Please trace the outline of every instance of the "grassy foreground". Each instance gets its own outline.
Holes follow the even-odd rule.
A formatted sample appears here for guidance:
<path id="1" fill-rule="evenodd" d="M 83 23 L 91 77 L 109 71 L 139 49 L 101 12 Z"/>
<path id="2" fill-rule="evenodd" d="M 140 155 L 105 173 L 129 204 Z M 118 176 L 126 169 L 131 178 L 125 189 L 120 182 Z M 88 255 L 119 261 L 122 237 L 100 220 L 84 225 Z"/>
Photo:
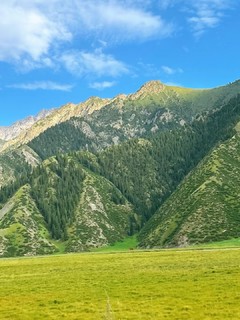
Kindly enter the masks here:
<path id="1" fill-rule="evenodd" d="M 12 259 L 0 259 L 0 319 L 22 320 L 27 319 L 92 319 L 96 320 L 101 319 L 111 320 L 124 319 L 169 319 L 174 320 L 193 319 L 240 319 L 240 249 L 225 249 L 223 250 L 209 250 L 145 252 L 132 252 L 110 254 L 104 253 L 72 254 L 47 257 Z"/>

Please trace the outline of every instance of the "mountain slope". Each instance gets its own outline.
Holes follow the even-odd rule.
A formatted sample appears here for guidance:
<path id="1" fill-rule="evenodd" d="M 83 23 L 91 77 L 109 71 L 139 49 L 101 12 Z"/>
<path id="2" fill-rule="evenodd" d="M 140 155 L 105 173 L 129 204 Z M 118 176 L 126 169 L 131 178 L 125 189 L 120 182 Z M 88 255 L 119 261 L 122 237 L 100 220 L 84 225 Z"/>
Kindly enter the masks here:
<path id="1" fill-rule="evenodd" d="M 18 191 L 5 205 L 0 211 L 0 255 L 5 257 L 12 256 L 26 255 L 47 254 L 57 251 L 57 250 L 53 243 L 51 243 L 50 236 L 43 218 L 30 194 L 30 187 L 27 185 L 18 190 Z"/>
<path id="2" fill-rule="evenodd" d="M 112 145 L 116 145 L 133 138 L 145 137 L 155 133 L 169 130 L 189 124 L 197 117 L 221 108 L 228 103 L 232 98 L 236 96 L 240 89 L 240 83 L 236 82 L 227 86 L 206 90 L 198 90 L 165 86 L 158 81 L 151 81 L 143 86 L 134 94 L 128 96 L 121 95 L 109 101 L 104 105 L 90 114 L 80 115 L 48 129 L 29 142 L 29 146 L 44 159 L 49 157 L 58 153 L 74 151 L 81 149 L 88 150 L 92 152 L 96 152 Z"/>
<path id="3" fill-rule="evenodd" d="M 234 127 L 240 119 L 240 96 L 231 100 L 221 109 L 211 113 L 204 117 L 197 118 L 191 125 L 185 125 L 184 127 L 156 134 L 146 137 L 146 139 L 133 139 L 120 145 L 109 148 L 102 152 L 98 155 L 102 170 L 102 174 L 114 183 L 122 192 L 134 205 L 136 210 L 143 218 L 143 222 L 149 219 L 156 210 L 175 189 L 181 181 L 216 144 L 230 137 L 234 132 Z"/>
<path id="4" fill-rule="evenodd" d="M 24 130 L 20 135 L 4 144 L 1 149 L 2 151 L 17 147 L 20 145 L 28 143 L 50 128 L 75 117 L 82 118 L 81 122 L 86 121 L 87 125 L 83 124 L 82 132 L 89 130 L 89 126 L 96 123 L 96 126 L 101 128 L 97 130 L 101 132 L 101 139 L 104 140 L 104 134 L 113 139 L 112 143 L 116 143 L 122 136 L 126 139 L 134 137 L 141 136 L 147 132 L 153 132 L 174 126 L 178 123 L 182 124 L 191 121 L 198 113 L 219 108 L 226 103 L 239 92 L 240 85 L 239 81 L 218 88 L 205 90 L 183 88 L 167 86 L 158 81 L 150 81 L 141 87 L 136 93 L 128 95 L 119 95 L 112 99 L 102 99 L 93 97 L 79 104 L 68 104 L 58 109 L 53 110 L 49 115 L 38 121 L 27 130 Z"/>
<path id="5" fill-rule="evenodd" d="M 193 176 L 191 172 L 206 155 L 217 145 L 221 144 L 235 134 L 234 127 L 240 119 L 240 95 L 238 95 L 240 83 L 236 82 L 227 86 L 209 90 L 195 90 L 182 88 L 168 87 L 157 81 L 144 84 L 134 95 L 121 95 L 113 99 L 91 98 L 82 104 L 64 106 L 33 125 L 29 130 L 15 139 L 5 143 L 6 149 L 0 153 L 0 185 L 5 186 L 0 189 L 0 227 L 2 255 L 15 255 L 38 254 L 41 250 L 41 243 L 48 243 L 46 253 L 58 250 L 59 245 L 64 252 L 88 250 L 90 248 L 110 244 L 140 230 L 141 246 L 170 246 L 221 239 L 238 234 L 236 213 L 230 220 L 231 215 L 224 207 L 232 209 L 224 199 L 219 205 L 219 224 L 216 215 L 217 210 L 211 213 L 210 191 L 203 198 L 200 192 L 195 204 L 190 196 L 194 191 L 194 179 L 182 194 L 179 188 L 173 193 L 184 178 Z M 210 209 L 206 219 L 199 214 L 199 222 L 193 210 L 198 205 L 201 214 L 205 197 Z M 29 247 L 28 226 L 34 226 L 34 248 Z M 221 174 L 232 160 L 225 155 L 226 161 L 218 170 Z M 205 179 L 211 174 L 207 171 L 206 176 L 198 172 L 205 189 Z M 211 214 L 214 224 L 208 223 Z M 225 232 L 220 231 L 220 224 L 224 227 Z M 186 199 L 187 207 L 180 201 Z M 214 178 L 207 185 L 213 186 Z M 193 221 L 198 221 L 198 227 Z M 10 234 L 10 240 L 5 236 Z"/>
<path id="6" fill-rule="evenodd" d="M 38 154 L 35 153 L 31 148 L 26 145 L 24 145 L 17 148 L 9 151 L 5 153 L 0 154 L 0 187 L 3 187 L 16 180 L 20 181 L 22 176 L 26 174 L 31 171 L 31 168 L 35 167 L 41 163 L 41 159 Z"/>
<path id="7" fill-rule="evenodd" d="M 137 217 L 133 212 L 132 206 L 128 202 L 122 195 L 118 189 L 107 180 L 99 176 L 88 171 L 83 184 L 80 200 L 76 208 L 74 220 L 72 225 L 69 229 L 69 240 L 67 246 L 67 251 L 81 251 L 93 247 L 99 247 L 110 244 L 122 239 L 131 233 L 132 228 L 131 221 L 136 221 Z"/>
<path id="8" fill-rule="evenodd" d="M 49 114 L 44 113 L 40 116 L 40 120 L 33 124 L 29 129 L 25 130 L 16 138 L 0 144 L 1 148 L 0 157 L 0 186 L 6 185 L 10 180 L 14 180 L 17 170 L 14 165 L 20 163 L 24 168 L 29 161 L 30 154 L 32 163 L 36 163 L 55 154 L 81 150 L 98 151 L 134 138 L 145 137 L 159 132 L 171 130 L 191 123 L 196 116 L 201 117 L 219 108 L 228 103 L 230 98 L 236 96 L 239 91 L 240 81 L 222 87 L 206 90 L 199 90 L 167 86 L 157 81 L 150 81 L 141 87 L 136 93 L 129 95 L 120 95 L 112 99 L 102 99 L 93 97 L 84 102 L 77 105 L 69 104 L 53 111 Z M 26 158 L 20 149 L 28 142 Z"/>
<path id="9" fill-rule="evenodd" d="M 50 114 L 45 117 L 39 119 L 32 124 L 28 129 L 24 130 L 15 138 L 8 141 L 2 146 L 1 152 L 2 152 L 11 148 L 15 148 L 27 143 L 49 128 L 55 125 L 66 121 L 72 117 L 77 116 L 83 116 L 91 113 L 106 104 L 110 99 L 102 99 L 93 97 L 82 103 L 76 105 L 71 103 L 65 105 L 58 109 L 54 109 Z"/>
<path id="10" fill-rule="evenodd" d="M 41 166 L 37 167 L 27 179 L 28 183 L 22 186 L 15 192 L 18 180 L 6 190 L 7 198 L 1 195 L 1 199 L 5 199 L 1 206 L 0 215 L 0 256 L 48 253 L 59 250 L 53 244 L 64 246 L 66 251 L 80 251 L 87 250 L 92 247 L 97 247 L 107 245 L 122 239 L 133 232 L 138 219 L 132 206 L 111 182 L 88 169 L 79 162 L 78 157 L 82 159 L 89 159 L 92 163 L 96 162 L 94 156 L 90 154 L 76 156 L 66 155 L 48 159 Z"/>
<path id="11" fill-rule="evenodd" d="M 240 237 L 240 208 L 239 199 L 240 177 L 240 139 L 239 135 L 235 135 L 234 137 L 217 147 L 210 155 L 206 157 L 196 169 L 188 176 L 184 180 L 177 189 L 163 205 L 159 210 L 148 222 L 142 230 L 139 237 L 142 246 L 181 246 L 185 245 L 230 239 L 236 237 Z"/>

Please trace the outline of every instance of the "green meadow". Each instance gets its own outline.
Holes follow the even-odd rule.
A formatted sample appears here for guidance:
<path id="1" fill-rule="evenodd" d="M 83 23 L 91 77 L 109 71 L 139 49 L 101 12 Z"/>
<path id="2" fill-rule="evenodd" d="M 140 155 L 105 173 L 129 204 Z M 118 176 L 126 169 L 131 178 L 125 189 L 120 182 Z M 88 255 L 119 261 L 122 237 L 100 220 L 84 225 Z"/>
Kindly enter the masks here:
<path id="1" fill-rule="evenodd" d="M 172 319 L 186 320 L 203 319 L 240 319 L 240 248 L 232 249 L 192 250 L 139 251 L 133 251 L 118 253 L 89 253 L 30 258 L 0 259 L 0 280 L 1 284 L 0 297 L 0 319 L 18 320 L 31 319 L 87 319 L 115 319 Z"/>

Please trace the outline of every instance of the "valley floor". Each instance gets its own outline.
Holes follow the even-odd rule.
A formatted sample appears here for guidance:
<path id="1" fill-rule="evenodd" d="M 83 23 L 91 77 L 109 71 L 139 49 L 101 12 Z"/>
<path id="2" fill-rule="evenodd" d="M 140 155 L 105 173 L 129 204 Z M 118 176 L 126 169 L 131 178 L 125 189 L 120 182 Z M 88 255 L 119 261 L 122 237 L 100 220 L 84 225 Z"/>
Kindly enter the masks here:
<path id="1" fill-rule="evenodd" d="M 145 252 L 131 251 L 123 253 L 90 253 L 31 258 L 0 259 L 0 319 L 22 320 L 27 319 L 75 319 L 94 320 L 103 319 L 107 320 L 130 319 L 173 319 L 190 320 L 203 319 L 240 319 L 240 270 L 240 247 L 231 249 L 199 250 L 190 250 L 186 251 L 176 250 L 155 251 Z"/>

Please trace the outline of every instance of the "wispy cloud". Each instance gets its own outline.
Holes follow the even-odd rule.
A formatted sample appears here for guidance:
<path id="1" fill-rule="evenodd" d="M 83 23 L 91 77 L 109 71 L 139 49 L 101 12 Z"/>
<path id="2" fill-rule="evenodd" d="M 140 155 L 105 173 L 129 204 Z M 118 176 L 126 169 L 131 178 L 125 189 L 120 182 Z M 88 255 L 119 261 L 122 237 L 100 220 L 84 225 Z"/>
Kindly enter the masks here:
<path id="1" fill-rule="evenodd" d="M 158 15 L 149 10 L 143 5 L 143 1 L 117 0 L 67 0 L 34 0 L 30 1 L 26 0 L 9 0 L 0 2 L 0 12 L 1 16 L 0 25 L 0 61 L 12 63 L 28 70 L 43 67 L 53 67 L 60 62 L 54 58 L 59 56 L 60 48 L 64 51 L 64 44 L 68 45 L 73 50 L 79 50 L 79 38 L 80 40 L 80 51 L 81 49 L 81 40 L 97 39 L 101 39 L 102 43 L 121 43 L 125 41 L 145 41 L 154 37 L 159 39 L 170 35 L 173 30 L 173 26 Z M 84 60 L 92 58 L 85 54 Z"/>
<path id="2" fill-rule="evenodd" d="M 227 11 L 235 6 L 238 0 L 162 0 L 159 5 L 161 9 L 170 9 L 172 8 L 180 10 L 185 17 L 188 24 L 190 24 L 193 34 L 197 37 L 199 37 L 209 29 L 217 27 L 223 19 Z"/>
<path id="3" fill-rule="evenodd" d="M 116 82 L 114 81 L 104 81 L 102 82 L 94 82 L 89 85 L 90 88 L 98 90 L 102 90 L 108 88 L 110 88 L 116 85 Z"/>
<path id="4" fill-rule="evenodd" d="M 177 73 L 181 73 L 184 71 L 180 68 L 172 68 L 168 66 L 162 66 L 161 68 L 163 72 L 169 75 L 172 75 Z"/>
<path id="5" fill-rule="evenodd" d="M 188 20 L 192 27 L 195 35 L 198 37 L 204 33 L 207 29 L 212 28 L 218 26 L 222 19 L 224 15 L 224 11 L 227 9 L 231 8 L 232 1 L 226 0 L 200 0 L 195 2 L 193 2 L 193 10 L 192 16 L 188 18 Z"/>
<path id="6" fill-rule="evenodd" d="M 101 0 L 85 1 L 78 1 L 78 11 L 81 22 L 85 29 L 96 34 L 96 32 L 102 35 L 107 36 L 118 41 L 123 41 L 137 39 L 142 41 L 154 37 L 160 38 L 168 36 L 172 33 L 173 29 L 172 24 L 167 22 L 160 16 L 148 11 L 143 5 L 140 6 L 141 1 L 135 1 L 135 6 L 133 1 L 118 0 L 120 1 L 111 0 L 107 1 Z"/>
<path id="7" fill-rule="evenodd" d="M 61 22 L 53 20 L 36 6 L 27 5 L 27 1 L 17 1 L 12 0 L 8 1 L 0 1 L 0 12 L 1 16 L 0 23 L 0 61 L 5 61 L 9 62 L 13 61 L 21 63 L 21 59 L 29 59 L 35 62 L 44 62 L 54 44 L 63 41 L 71 41 L 72 35 Z M 33 1 L 35 4 L 37 1 Z M 49 57 L 47 61 L 49 62 Z"/>
<path id="8" fill-rule="evenodd" d="M 94 52 L 76 51 L 65 53 L 59 58 L 65 66 L 66 69 L 73 74 L 78 76 L 87 75 L 93 75 L 97 77 L 105 76 L 109 76 L 116 77 L 129 72 L 128 67 L 122 62 L 116 59 L 111 55 L 105 54 L 100 50 L 95 50 Z"/>
<path id="9" fill-rule="evenodd" d="M 20 89 L 27 90 L 47 90 L 66 91 L 71 91 L 74 86 L 69 84 L 61 84 L 49 81 L 39 81 L 41 82 L 25 83 L 14 84 L 7 86 L 10 88 Z"/>

